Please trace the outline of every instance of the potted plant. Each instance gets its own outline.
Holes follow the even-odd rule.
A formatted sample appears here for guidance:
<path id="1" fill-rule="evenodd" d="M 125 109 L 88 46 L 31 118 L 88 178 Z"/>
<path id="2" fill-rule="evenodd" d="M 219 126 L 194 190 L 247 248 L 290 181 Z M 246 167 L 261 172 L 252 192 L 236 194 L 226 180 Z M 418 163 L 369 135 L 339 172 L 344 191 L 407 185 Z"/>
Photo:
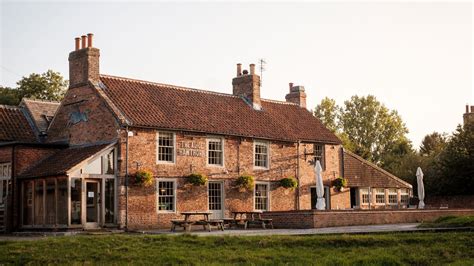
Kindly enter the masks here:
<path id="1" fill-rule="evenodd" d="M 346 179 L 342 177 L 340 177 L 336 178 L 333 182 L 333 187 L 335 187 L 338 191 L 343 192 L 344 188 L 347 187 L 347 179 Z"/>
<path id="2" fill-rule="evenodd" d="M 297 188 L 298 186 L 297 180 L 293 177 L 288 177 L 280 180 L 280 186 L 284 188 L 291 189 L 291 190 Z"/>
<path id="3" fill-rule="evenodd" d="M 151 171 L 147 170 L 139 170 L 135 173 L 134 178 L 134 184 L 137 185 L 144 186 L 148 186 L 152 185 L 153 181 L 153 175 Z"/>
<path id="4" fill-rule="evenodd" d="M 252 190 L 254 186 L 254 177 L 250 175 L 242 175 L 238 177 L 236 183 L 238 187 L 247 190 Z"/>
<path id="5" fill-rule="evenodd" d="M 208 177 L 205 175 L 197 173 L 191 173 L 187 178 L 189 183 L 190 183 L 195 186 L 202 186 L 206 184 L 208 180 Z"/>

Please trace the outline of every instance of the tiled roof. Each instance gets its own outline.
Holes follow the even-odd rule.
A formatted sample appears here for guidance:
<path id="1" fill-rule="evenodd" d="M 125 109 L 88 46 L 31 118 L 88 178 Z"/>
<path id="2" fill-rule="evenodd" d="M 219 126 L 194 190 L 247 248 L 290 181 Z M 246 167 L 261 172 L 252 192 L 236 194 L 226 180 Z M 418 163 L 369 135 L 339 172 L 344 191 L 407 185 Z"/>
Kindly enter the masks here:
<path id="1" fill-rule="evenodd" d="M 318 142 L 339 143 L 341 141 L 307 110 L 291 103 L 281 102 L 262 99 L 262 111 L 255 110 L 238 97 L 233 95 L 193 89 L 111 76 L 102 75 L 100 79 L 104 86 L 99 86 L 133 126 L 149 127 L 164 129 L 192 131 L 226 135 L 232 135 L 276 140 L 293 141 L 297 140 Z"/>
<path id="2" fill-rule="evenodd" d="M 28 99 L 23 99 L 20 105 L 25 106 L 27 111 L 29 112 L 32 119 L 39 132 L 45 132 L 47 129 L 51 120 L 54 116 L 60 104 L 59 102 Z"/>
<path id="3" fill-rule="evenodd" d="M 0 105 L 0 142 L 18 141 L 29 142 L 36 142 L 37 140 L 33 129 L 27 119 L 21 108 L 13 106 Z"/>
<path id="4" fill-rule="evenodd" d="M 108 146 L 110 146 L 110 142 L 109 144 L 105 144 L 82 146 L 73 146 L 66 149 L 61 150 L 28 169 L 24 172 L 19 175 L 20 178 L 36 178 L 49 176 L 53 176 L 64 175 L 71 169 L 82 162 L 93 156 L 104 149 Z"/>
<path id="5" fill-rule="evenodd" d="M 344 177 L 347 179 L 349 187 L 365 187 L 394 188 L 398 187 L 403 188 L 412 188 L 412 186 L 408 183 L 395 176 L 372 163 L 369 162 L 361 157 L 356 155 L 351 152 L 344 150 Z"/>

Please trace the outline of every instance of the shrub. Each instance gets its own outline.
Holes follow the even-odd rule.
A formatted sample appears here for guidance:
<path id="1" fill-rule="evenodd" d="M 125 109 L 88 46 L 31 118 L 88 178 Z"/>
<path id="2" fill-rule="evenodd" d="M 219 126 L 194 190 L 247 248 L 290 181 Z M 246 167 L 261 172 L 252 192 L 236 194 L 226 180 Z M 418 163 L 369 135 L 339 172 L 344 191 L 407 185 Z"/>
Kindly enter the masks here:
<path id="1" fill-rule="evenodd" d="M 192 184 L 193 185 L 198 186 L 202 186 L 206 184 L 208 180 L 208 178 L 206 175 L 195 173 L 194 173 L 188 176 L 188 182 Z"/>
<path id="2" fill-rule="evenodd" d="M 341 189 L 346 187 L 347 185 L 347 179 L 346 179 L 342 177 L 340 177 L 336 178 L 333 182 L 333 186 L 340 191 Z"/>
<path id="3" fill-rule="evenodd" d="M 243 188 L 248 190 L 252 190 L 254 186 L 254 177 L 249 175 L 243 175 L 238 177 L 236 182 L 238 187 Z"/>
<path id="4" fill-rule="evenodd" d="M 147 170 L 139 170 L 135 173 L 134 180 L 134 184 L 139 185 L 148 186 L 152 185 L 153 181 L 153 175 L 151 171 Z"/>
<path id="5" fill-rule="evenodd" d="M 288 189 L 292 189 L 297 188 L 298 185 L 297 180 L 293 177 L 287 177 L 289 178 L 284 178 L 280 180 L 280 186 Z"/>

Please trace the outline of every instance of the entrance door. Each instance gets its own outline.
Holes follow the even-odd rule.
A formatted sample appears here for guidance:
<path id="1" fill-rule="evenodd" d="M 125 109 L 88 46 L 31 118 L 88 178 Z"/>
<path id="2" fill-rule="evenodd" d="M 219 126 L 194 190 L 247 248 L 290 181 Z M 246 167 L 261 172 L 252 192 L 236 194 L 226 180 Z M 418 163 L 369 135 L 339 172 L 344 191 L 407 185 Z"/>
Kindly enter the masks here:
<path id="1" fill-rule="evenodd" d="M 213 219 L 223 219 L 224 217 L 224 203 L 223 186 L 223 182 L 210 182 L 209 181 L 208 186 L 209 211 L 212 212 L 211 217 Z"/>
<path id="2" fill-rule="evenodd" d="M 91 228 L 98 227 L 99 223 L 100 211 L 100 187 L 98 181 L 86 181 L 86 227 Z"/>

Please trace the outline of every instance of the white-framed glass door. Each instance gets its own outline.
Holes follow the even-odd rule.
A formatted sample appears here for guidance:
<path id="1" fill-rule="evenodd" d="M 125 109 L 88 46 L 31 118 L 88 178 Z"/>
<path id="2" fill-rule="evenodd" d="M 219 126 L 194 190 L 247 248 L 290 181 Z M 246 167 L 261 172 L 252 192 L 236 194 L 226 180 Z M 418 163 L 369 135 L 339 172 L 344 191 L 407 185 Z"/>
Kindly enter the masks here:
<path id="1" fill-rule="evenodd" d="M 85 199 L 86 197 L 85 204 L 85 209 L 86 228 L 94 228 L 99 226 L 100 220 L 100 205 L 101 200 L 100 199 L 101 195 L 100 182 L 96 181 L 86 180 L 85 183 Z"/>
<path id="2" fill-rule="evenodd" d="M 224 203 L 224 197 L 223 182 L 219 182 L 211 181 L 213 182 L 208 182 L 208 195 L 209 207 L 209 211 L 212 212 L 211 217 L 211 219 L 223 219 L 224 217 L 224 210 L 225 212 Z"/>

